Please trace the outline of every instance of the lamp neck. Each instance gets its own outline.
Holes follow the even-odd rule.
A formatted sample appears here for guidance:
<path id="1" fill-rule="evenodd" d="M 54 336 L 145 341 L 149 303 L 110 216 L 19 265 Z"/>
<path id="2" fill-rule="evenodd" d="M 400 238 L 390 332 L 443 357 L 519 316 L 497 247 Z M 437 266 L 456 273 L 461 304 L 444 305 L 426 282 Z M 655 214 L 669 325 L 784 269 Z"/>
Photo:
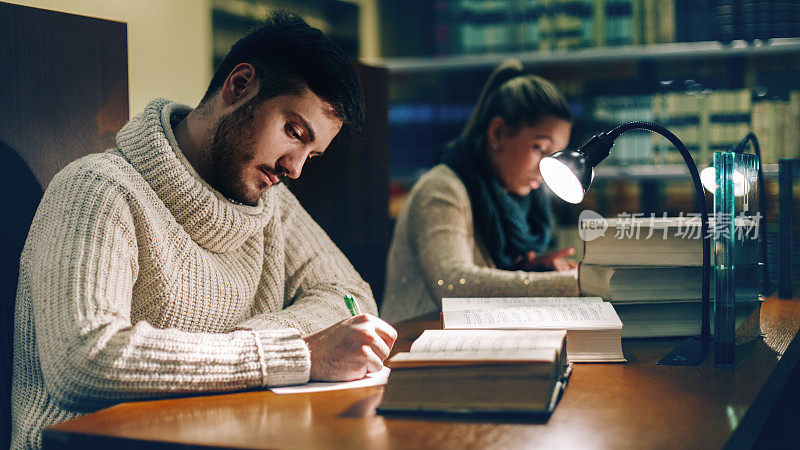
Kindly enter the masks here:
<path id="1" fill-rule="evenodd" d="M 758 158 L 760 164 L 761 161 L 760 148 L 757 138 L 753 132 L 750 132 L 731 150 L 735 153 L 744 153 L 746 147 L 748 142 L 752 142 L 755 154 Z"/>
<path id="2" fill-rule="evenodd" d="M 601 133 L 593 137 L 585 143 L 579 151 L 585 155 L 589 162 L 591 167 L 595 167 L 607 157 L 609 156 L 611 147 L 613 146 L 615 137 L 611 137 L 610 133 Z"/>
<path id="3" fill-rule="evenodd" d="M 703 268 L 701 334 L 701 338 L 706 339 L 710 338 L 710 265 L 711 241 L 708 230 L 709 225 L 708 216 L 708 209 L 696 164 L 683 143 L 671 132 L 662 126 L 650 122 L 638 121 L 632 121 L 621 125 L 608 132 L 607 136 L 612 141 L 625 132 L 635 129 L 641 129 L 654 132 L 666 138 L 681 154 L 692 178 L 701 218 L 701 226 L 703 253 Z"/>

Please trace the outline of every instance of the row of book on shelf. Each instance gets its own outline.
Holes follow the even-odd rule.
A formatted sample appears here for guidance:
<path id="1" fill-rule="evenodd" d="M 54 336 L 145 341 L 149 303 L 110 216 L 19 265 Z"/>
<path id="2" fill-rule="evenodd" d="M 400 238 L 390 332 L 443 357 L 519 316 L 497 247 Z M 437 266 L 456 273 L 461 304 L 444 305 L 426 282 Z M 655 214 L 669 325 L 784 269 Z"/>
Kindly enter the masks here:
<path id="1" fill-rule="evenodd" d="M 775 164 L 782 158 L 796 157 L 800 146 L 800 91 L 791 91 L 782 98 L 761 98 L 754 102 L 752 91 L 747 89 L 734 90 L 719 90 L 691 95 L 676 92 L 652 95 L 652 108 L 654 119 L 659 120 L 682 141 L 701 163 L 711 164 L 714 152 L 727 150 L 752 130 L 759 139 L 763 164 Z M 666 147 L 671 145 L 663 139 L 656 139 L 653 146 L 663 161 L 671 163 L 682 163 L 680 154 Z"/>
<path id="2" fill-rule="evenodd" d="M 779 0 L 528 0 L 515 2 L 474 0 L 437 0 L 434 12 L 438 54 L 473 53 L 499 51 L 579 49 L 577 48 L 714 40 L 729 41 L 738 39 L 749 40 L 800 36 L 800 7 L 794 2 Z"/>
<path id="3" fill-rule="evenodd" d="M 656 220 L 640 219 L 637 224 L 628 219 L 607 219 L 608 229 L 603 235 L 587 242 L 579 270 L 581 297 L 535 298 L 442 298 L 442 330 L 426 330 L 412 345 L 410 351 L 396 354 L 386 363 L 392 370 L 380 409 L 384 411 L 424 411 L 458 413 L 527 413 L 548 415 L 553 411 L 573 369 L 572 363 L 603 362 L 626 362 L 620 339 L 629 338 L 695 336 L 700 334 L 702 239 L 696 229 L 686 233 L 687 227 L 699 227 L 699 220 L 687 225 L 685 218 L 665 218 Z M 760 299 L 743 299 L 744 305 L 736 310 L 737 338 L 749 339 L 760 335 Z M 635 227 L 636 233 L 627 232 Z"/>
<path id="4" fill-rule="evenodd" d="M 653 121 L 665 126 L 683 142 L 698 164 L 711 164 L 714 152 L 726 150 L 735 145 L 751 130 L 759 140 L 763 164 L 776 164 L 780 158 L 796 158 L 800 151 L 800 91 L 792 91 L 780 98 L 754 98 L 752 90 L 747 89 L 733 90 L 718 90 L 692 95 L 679 91 L 639 96 L 601 96 L 587 101 L 580 107 L 583 111 L 578 120 L 583 128 L 595 133 L 626 122 L 636 120 Z M 428 167 L 436 163 L 442 144 L 459 132 L 471 109 L 444 105 L 438 108 L 433 105 L 406 105 L 394 105 L 390 113 L 390 161 L 393 173 L 415 167 Z M 627 133 L 618 138 L 606 164 L 626 165 L 663 163 L 682 164 L 682 157 L 665 138 L 643 131 Z"/>
<path id="5" fill-rule="evenodd" d="M 457 1 L 440 1 L 436 10 L 435 25 L 438 29 L 437 52 L 442 53 L 473 53 L 491 51 L 574 49 L 597 46 L 613 46 L 649 43 L 675 42 L 674 8 L 672 2 L 657 2 L 653 0 L 557 0 L 510 2 L 461 0 Z"/>

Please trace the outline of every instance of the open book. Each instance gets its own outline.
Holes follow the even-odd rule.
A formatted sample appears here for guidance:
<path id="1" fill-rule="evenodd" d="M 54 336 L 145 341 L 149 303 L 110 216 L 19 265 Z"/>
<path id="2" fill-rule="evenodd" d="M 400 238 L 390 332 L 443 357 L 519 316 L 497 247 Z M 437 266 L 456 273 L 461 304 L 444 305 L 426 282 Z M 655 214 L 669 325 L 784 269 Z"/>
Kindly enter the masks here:
<path id="1" fill-rule="evenodd" d="M 413 344 L 409 352 L 396 354 L 386 362 L 392 370 L 380 407 L 380 411 L 421 411 L 459 413 L 530 413 L 547 415 L 552 412 L 567 381 L 571 367 L 567 359 L 564 344 L 566 335 L 565 331 L 443 330 L 426 330 Z"/>
<path id="2" fill-rule="evenodd" d="M 567 330 L 567 356 L 573 362 L 625 362 L 621 346 L 622 324 L 612 305 L 597 297 L 547 297 L 543 298 L 442 298 L 442 313 L 443 329 L 510 329 Z"/>

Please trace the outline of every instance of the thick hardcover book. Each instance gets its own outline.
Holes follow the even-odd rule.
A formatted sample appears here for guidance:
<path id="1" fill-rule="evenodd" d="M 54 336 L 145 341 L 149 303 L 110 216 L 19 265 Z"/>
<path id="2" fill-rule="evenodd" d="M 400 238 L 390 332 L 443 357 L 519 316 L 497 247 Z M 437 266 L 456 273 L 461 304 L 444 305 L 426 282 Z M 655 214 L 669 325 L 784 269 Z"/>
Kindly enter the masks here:
<path id="1" fill-rule="evenodd" d="M 680 301 L 676 302 L 656 302 L 652 303 L 638 302 L 616 303 L 614 306 L 623 324 L 622 338 L 643 338 L 664 337 L 697 336 L 701 334 L 701 303 L 697 301 L 691 302 Z M 735 316 L 735 323 L 737 339 L 741 336 L 743 341 L 748 341 L 760 335 L 760 304 L 743 303 L 737 305 Z M 712 334 L 714 331 L 714 324 L 712 320 L 711 327 Z"/>
<path id="2" fill-rule="evenodd" d="M 610 301 L 616 304 L 624 302 L 654 302 L 697 301 L 702 298 L 702 269 L 698 266 L 675 266 L 671 267 L 655 266 L 624 266 L 591 264 L 581 263 L 579 270 L 579 284 L 582 295 L 593 296 L 600 296 L 603 300 Z"/>
<path id="3" fill-rule="evenodd" d="M 446 330 L 427 330 L 414 343 L 409 352 L 399 353 L 388 360 L 387 364 L 392 370 L 378 411 L 407 412 L 426 412 L 460 414 L 528 414 L 549 416 L 555 407 L 571 373 L 571 365 L 566 356 L 565 343 L 566 331 Z"/>
<path id="4" fill-rule="evenodd" d="M 603 234 L 591 240 L 585 241 L 583 263 L 590 264 L 646 266 L 644 265 L 673 266 L 698 266 L 702 264 L 702 236 L 699 217 L 690 217 L 660 218 L 606 219 L 608 227 Z"/>

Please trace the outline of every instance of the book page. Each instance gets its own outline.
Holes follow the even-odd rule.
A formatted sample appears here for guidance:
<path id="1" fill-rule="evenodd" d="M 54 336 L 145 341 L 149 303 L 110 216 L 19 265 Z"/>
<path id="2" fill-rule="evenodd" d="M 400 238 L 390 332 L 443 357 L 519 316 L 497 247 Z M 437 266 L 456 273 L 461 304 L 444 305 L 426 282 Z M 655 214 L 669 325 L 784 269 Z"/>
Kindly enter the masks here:
<path id="1" fill-rule="evenodd" d="M 494 352 L 504 352 L 525 351 L 540 348 L 556 349 L 560 348 L 565 335 L 564 331 L 527 330 L 521 331 L 495 330 L 490 331 L 456 330 L 427 330 L 411 345 L 410 353 L 457 352 L 473 352 L 477 351 Z"/>
<path id="2" fill-rule="evenodd" d="M 557 358 L 557 350 L 553 348 L 539 348 L 522 351 L 501 351 L 497 352 L 487 351 L 434 352 L 405 352 L 397 353 L 387 363 L 393 368 L 433 366 L 444 366 L 490 364 L 517 362 L 540 362 L 553 363 Z"/>
<path id="3" fill-rule="evenodd" d="M 555 329 L 580 330 L 603 329 L 621 329 L 622 323 L 610 303 L 603 302 L 597 303 L 556 306 L 516 307 L 493 309 L 480 309 L 443 312 L 443 324 L 446 329 Z"/>
<path id="4" fill-rule="evenodd" d="M 456 311 L 482 309 L 493 309 L 517 307 L 557 305 L 598 303 L 603 301 L 601 297 L 490 297 L 488 298 L 442 298 L 442 311 Z"/>

